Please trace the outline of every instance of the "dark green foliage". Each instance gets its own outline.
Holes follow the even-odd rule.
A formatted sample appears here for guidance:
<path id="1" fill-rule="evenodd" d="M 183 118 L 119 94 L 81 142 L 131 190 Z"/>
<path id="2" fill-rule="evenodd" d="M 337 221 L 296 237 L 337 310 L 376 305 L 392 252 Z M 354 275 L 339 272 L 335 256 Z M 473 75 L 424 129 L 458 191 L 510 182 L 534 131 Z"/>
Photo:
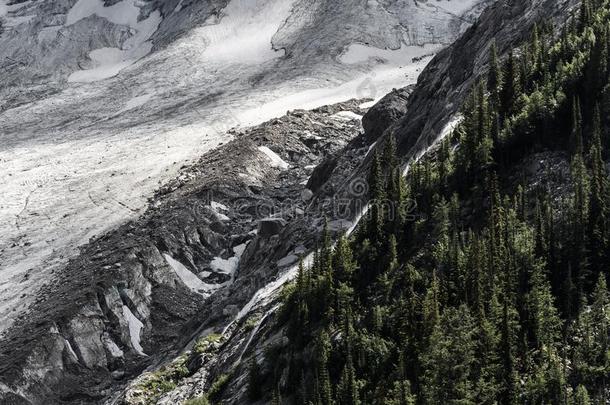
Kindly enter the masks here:
<path id="1" fill-rule="evenodd" d="M 609 187 L 605 161 L 608 146 L 604 142 L 610 108 L 608 61 L 610 9 L 609 0 L 584 1 L 572 23 L 556 38 L 549 23 L 534 25 L 530 39 L 500 62 L 495 45 L 490 50 L 489 74 L 475 85 L 462 108 L 463 119 L 453 134 L 419 162 L 411 165 L 406 181 L 402 178 L 394 140 L 388 138 L 383 153 L 373 157 L 369 178 L 370 211 L 353 237 L 340 237 L 334 249 L 326 231 L 311 268 L 301 267 L 295 284 L 289 290 L 282 309 L 290 343 L 284 350 L 286 373 L 275 371 L 277 378 L 267 396 L 298 404 L 328 405 L 333 404 L 580 404 L 607 403 L 610 399 L 610 300 L 606 280 L 610 268 Z M 535 151 L 560 151 L 571 159 L 570 187 L 559 196 L 554 190 L 529 183 L 515 184 L 515 166 Z M 410 219 L 406 210 L 408 197 L 415 201 L 421 215 Z"/>
<path id="2" fill-rule="evenodd" d="M 261 399 L 263 393 L 262 388 L 263 378 L 261 374 L 260 368 L 256 360 L 257 359 L 252 359 L 249 370 L 248 377 L 248 397 L 251 401 L 255 401 Z"/>

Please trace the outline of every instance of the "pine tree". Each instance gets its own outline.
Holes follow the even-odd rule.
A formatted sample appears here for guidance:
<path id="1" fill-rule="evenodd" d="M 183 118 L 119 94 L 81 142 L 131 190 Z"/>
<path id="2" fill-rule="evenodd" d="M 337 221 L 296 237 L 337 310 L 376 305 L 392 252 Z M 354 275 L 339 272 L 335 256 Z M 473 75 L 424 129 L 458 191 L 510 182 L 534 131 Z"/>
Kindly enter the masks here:
<path id="1" fill-rule="evenodd" d="M 494 40 L 490 48 L 489 61 L 489 72 L 487 82 L 487 89 L 490 95 L 490 102 L 493 110 L 497 110 L 500 105 L 500 92 L 502 85 L 502 73 L 499 60 L 496 44 Z"/>
<path id="2" fill-rule="evenodd" d="M 471 236 L 467 267 L 469 268 L 469 276 L 467 293 L 468 295 L 468 301 L 471 305 L 471 311 L 480 323 L 485 318 L 484 307 L 483 285 L 484 261 L 484 251 L 483 253 L 484 245 L 476 236 Z"/>
<path id="3" fill-rule="evenodd" d="M 589 0 L 581 0 L 580 14 L 579 19 L 579 30 L 582 31 L 588 26 L 592 18 L 592 11 L 590 5 Z"/>
<path id="4" fill-rule="evenodd" d="M 478 96 L 477 97 L 478 102 L 477 121 L 477 132 L 476 159 L 473 163 L 475 167 L 482 169 L 486 169 L 488 165 L 492 163 L 492 150 L 493 144 L 491 136 L 491 121 L 488 102 L 485 93 L 485 89 L 483 84 L 481 81 L 477 87 Z"/>
<path id="5" fill-rule="evenodd" d="M 587 360 L 594 371 L 596 381 L 600 391 L 599 396 L 606 400 L 610 399 L 606 390 L 610 385 L 610 295 L 608 291 L 605 274 L 600 273 L 592 298 L 591 313 L 591 320 L 593 327 L 593 341 L 594 346 L 592 355 Z"/>
<path id="6" fill-rule="evenodd" d="M 385 170 L 386 176 L 391 175 L 398 167 L 398 162 L 396 149 L 396 140 L 394 136 L 390 135 L 386 141 L 384 146 L 383 157 L 383 162 Z"/>
<path id="7" fill-rule="evenodd" d="M 590 184 L 589 177 L 581 154 L 576 154 L 572 160 L 571 173 L 574 180 L 574 194 L 572 204 L 572 232 L 573 236 L 572 243 L 571 266 L 574 270 L 574 276 L 577 281 L 577 288 L 582 289 L 585 281 L 588 277 L 587 248 L 587 230 L 589 218 Z"/>
<path id="8" fill-rule="evenodd" d="M 427 335 L 431 334 L 438 323 L 440 316 L 439 289 L 438 280 L 435 273 L 433 275 L 431 284 L 426 293 L 423 304 L 424 332 Z"/>
<path id="9" fill-rule="evenodd" d="M 322 405 L 331 405 L 334 403 L 332 397 L 332 389 L 328 367 L 329 356 L 331 348 L 330 338 L 325 330 L 322 330 L 317 338 L 315 347 L 316 351 L 316 363 L 318 384 L 319 404 Z"/>
<path id="10" fill-rule="evenodd" d="M 572 131 L 570 137 L 570 147 L 573 154 L 583 154 L 582 118 L 580 100 L 576 95 L 572 102 Z"/>
<path id="11" fill-rule="evenodd" d="M 515 377 L 515 363 L 513 341 L 514 343 L 514 331 L 512 317 L 512 311 L 507 299 L 505 297 L 504 302 L 501 330 L 500 347 L 501 369 L 500 388 L 499 401 L 501 405 L 511 405 L 516 403 L 516 395 L 517 391 Z"/>
<path id="12" fill-rule="evenodd" d="M 356 373 L 353 360 L 352 347 L 353 328 L 351 311 L 346 311 L 343 324 L 343 334 L 345 342 L 346 359 L 337 388 L 337 405 L 360 405 L 360 399 L 358 389 L 358 383 L 356 377 Z"/>
<path id="13" fill-rule="evenodd" d="M 544 273 L 542 265 L 539 263 L 534 265 L 533 272 L 531 276 L 531 288 L 528 297 L 528 303 L 529 311 L 534 329 L 534 334 L 538 349 L 548 351 L 552 350 L 554 343 L 558 338 L 561 325 L 561 321 L 554 304 L 554 299 L 550 289 L 549 283 Z"/>
<path id="14" fill-rule="evenodd" d="M 599 107 L 595 107 L 594 122 L 598 122 L 594 126 L 593 141 L 590 152 L 591 160 L 591 190 L 588 233 L 589 237 L 589 251 L 591 255 L 591 264 L 594 269 L 601 269 L 607 262 L 608 235 L 607 224 L 607 209 L 608 183 L 605 164 L 602 158 L 602 150 L 599 125 Z"/>
<path id="15" fill-rule="evenodd" d="M 435 327 L 422 360 L 424 368 L 423 387 L 422 391 L 426 399 L 426 403 L 433 404 L 475 404 L 475 392 L 472 379 L 472 373 L 475 362 L 475 342 L 474 337 L 476 329 L 474 322 L 466 306 L 461 306 L 457 309 L 448 307 L 444 312 L 439 325 Z"/>
<path id="16" fill-rule="evenodd" d="M 576 390 L 574 396 L 573 405 L 591 405 L 591 402 L 587 390 L 583 385 L 579 385 Z"/>
<path id="17" fill-rule="evenodd" d="M 342 282 L 349 283 L 353 280 L 355 270 L 357 265 L 354 259 L 352 250 L 348 241 L 345 236 L 341 236 L 338 240 L 334 251 L 333 260 L 334 280 L 337 285 Z"/>
<path id="18" fill-rule="evenodd" d="M 386 200 L 384 178 L 381 162 L 379 155 L 376 153 L 371 164 L 371 170 L 368 183 L 369 189 L 370 208 L 368 232 L 370 239 L 377 248 L 383 240 L 384 234 L 383 228 L 384 226 L 384 204 Z"/>
<path id="19" fill-rule="evenodd" d="M 256 401 L 262 398 L 263 393 L 262 390 L 262 385 L 263 379 L 260 370 L 260 368 L 255 358 L 253 358 L 250 364 L 248 375 L 248 398 L 252 401 Z"/>
<path id="20" fill-rule="evenodd" d="M 503 83 L 502 90 L 500 94 L 500 107 L 501 117 L 504 119 L 509 118 L 515 111 L 517 96 L 519 93 L 519 70 L 516 59 L 512 50 L 511 50 L 504 66 L 503 73 Z"/>

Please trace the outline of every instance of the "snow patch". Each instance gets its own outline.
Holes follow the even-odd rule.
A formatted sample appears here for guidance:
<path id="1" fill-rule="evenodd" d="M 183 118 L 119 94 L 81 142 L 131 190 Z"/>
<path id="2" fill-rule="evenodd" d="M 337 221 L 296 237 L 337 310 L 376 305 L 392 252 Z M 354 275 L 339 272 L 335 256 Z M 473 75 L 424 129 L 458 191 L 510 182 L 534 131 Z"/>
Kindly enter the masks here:
<path id="1" fill-rule="evenodd" d="M 377 143 L 377 141 L 376 141 L 372 143 L 369 147 L 365 156 L 369 156 L 367 155 L 373 150 Z"/>
<path id="2" fill-rule="evenodd" d="M 284 50 L 273 50 L 271 42 L 272 38 L 289 16 L 294 0 L 233 0 L 223 10 L 219 18 L 215 15 L 209 18 L 201 32 L 209 43 L 201 56 L 206 60 L 218 64 L 236 63 L 258 64 L 284 55 Z"/>
<path id="3" fill-rule="evenodd" d="M 151 94 L 145 94 L 140 96 L 134 97 L 127 101 L 125 105 L 117 114 L 120 114 L 140 107 L 144 105 L 149 101 L 152 99 L 153 95 Z"/>
<path id="4" fill-rule="evenodd" d="M 210 204 L 213 209 L 215 210 L 219 210 L 228 211 L 229 209 L 227 206 L 221 203 L 214 201 L 213 200 Z"/>
<path id="5" fill-rule="evenodd" d="M 232 257 L 228 259 L 223 259 L 220 257 L 215 257 L 209 265 L 216 271 L 225 274 L 230 275 L 234 274 L 237 268 L 240 260 L 236 257 Z"/>
<path id="6" fill-rule="evenodd" d="M 165 258 L 167 262 L 172 268 L 184 284 L 192 291 L 206 297 L 208 296 L 210 291 L 214 290 L 216 286 L 209 284 L 205 283 L 189 270 L 184 265 L 167 254 L 164 254 L 164 258 Z"/>
<path id="7" fill-rule="evenodd" d="M 371 100 L 371 101 L 363 103 L 359 105 L 359 108 L 363 109 L 367 109 L 372 107 L 379 101 L 375 100 Z"/>
<path id="8" fill-rule="evenodd" d="M 115 24 L 129 26 L 134 34 L 123 43 L 122 49 L 107 47 L 90 51 L 89 56 L 93 63 L 94 68 L 74 72 L 68 77 L 68 82 L 94 82 L 115 76 L 123 69 L 129 66 L 150 53 L 152 49 L 152 44 L 149 40 L 159 26 L 162 20 L 161 13 L 157 10 L 150 14 L 146 20 L 138 21 L 140 9 L 136 4 L 136 0 L 124 0 L 109 7 L 104 7 L 103 0 L 79 0 L 68 13 L 66 20 L 66 27 L 92 15 L 102 17 Z"/>
<path id="9" fill-rule="evenodd" d="M 337 113 L 332 116 L 335 117 L 348 120 L 356 120 L 361 121 L 363 116 L 355 113 L 351 111 L 341 111 Z"/>
<path id="10" fill-rule="evenodd" d="M 243 243 L 233 248 L 234 256 L 228 259 L 223 259 L 220 257 L 215 257 L 210 264 L 213 269 L 218 272 L 229 275 L 233 278 L 237 269 L 238 269 L 240 259 L 244 252 L 247 246 L 247 243 Z"/>
<path id="11" fill-rule="evenodd" d="M 140 336 L 142 327 L 143 329 L 143 324 L 131 311 L 127 305 L 123 305 L 123 315 L 128 324 L 131 343 L 135 351 L 140 355 L 147 356 L 144 352 L 140 342 Z"/>
<path id="12" fill-rule="evenodd" d="M 238 245 L 233 248 L 233 250 L 235 254 L 238 258 L 241 258 L 246 248 L 248 243 L 243 243 L 239 245 Z"/>
<path id="13" fill-rule="evenodd" d="M 67 339 L 64 338 L 64 343 L 65 347 L 68 351 L 73 357 L 76 361 L 78 361 L 78 357 L 73 349 L 72 345 L 70 343 Z"/>
<path id="14" fill-rule="evenodd" d="M 440 135 L 439 139 L 443 139 L 447 136 L 452 134 L 453 132 L 461 122 L 463 118 L 462 114 L 458 114 L 452 118 L 445 126 L 441 132 Z"/>
<path id="15" fill-rule="evenodd" d="M 288 163 L 286 162 L 278 155 L 266 146 L 261 146 L 257 149 L 268 157 L 267 158 L 271 161 L 271 166 L 274 167 L 284 170 L 288 169 L 290 167 Z"/>

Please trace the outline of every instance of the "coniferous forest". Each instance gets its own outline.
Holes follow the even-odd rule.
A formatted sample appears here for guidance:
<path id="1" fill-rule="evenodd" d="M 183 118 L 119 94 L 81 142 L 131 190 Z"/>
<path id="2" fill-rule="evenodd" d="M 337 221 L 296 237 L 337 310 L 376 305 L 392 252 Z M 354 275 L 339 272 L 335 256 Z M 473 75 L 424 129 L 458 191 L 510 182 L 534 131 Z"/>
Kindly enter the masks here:
<path id="1" fill-rule="evenodd" d="M 369 178 L 370 210 L 353 236 L 340 238 L 334 248 L 326 232 L 310 268 L 301 265 L 296 281 L 284 289 L 280 325 L 286 327 L 290 346 L 266 354 L 276 369 L 264 376 L 255 363 L 250 372 L 250 396 L 253 401 L 265 395 L 261 384 L 269 385 L 273 403 L 326 405 L 385 404 L 605 404 L 610 402 L 610 375 L 609 214 L 610 195 L 606 162 L 610 143 L 610 0 L 584 0 L 578 12 L 561 28 L 542 21 L 532 28 L 530 38 L 500 59 L 494 45 L 490 50 L 488 75 L 480 79 L 461 109 L 463 118 L 455 131 L 420 161 L 411 163 L 407 177 L 403 177 L 392 138 L 372 161 Z M 520 174 L 520 168 L 533 154 L 564 156 L 570 170 L 561 187 L 550 187 L 547 182 Z"/>

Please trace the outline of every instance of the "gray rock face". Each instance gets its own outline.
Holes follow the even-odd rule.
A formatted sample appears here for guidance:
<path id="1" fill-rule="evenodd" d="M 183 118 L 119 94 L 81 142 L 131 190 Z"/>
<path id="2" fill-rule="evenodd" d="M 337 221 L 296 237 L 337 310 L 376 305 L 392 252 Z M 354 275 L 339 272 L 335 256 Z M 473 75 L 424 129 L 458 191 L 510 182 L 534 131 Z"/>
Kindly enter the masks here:
<path id="1" fill-rule="evenodd" d="M 261 237 L 271 237 L 279 234 L 286 225 L 286 221 L 280 218 L 269 218 L 263 219 L 258 223 L 258 235 Z"/>
<path id="2" fill-rule="evenodd" d="M 363 117 L 362 122 L 366 135 L 368 141 L 373 142 L 377 140 L 392 124 L 396 122 L 406 114 L 408 100 L 416 85 L 412 85 L 401 89 L 395 89 L 390 93 L 385 96 L 368 111 Z"/>

